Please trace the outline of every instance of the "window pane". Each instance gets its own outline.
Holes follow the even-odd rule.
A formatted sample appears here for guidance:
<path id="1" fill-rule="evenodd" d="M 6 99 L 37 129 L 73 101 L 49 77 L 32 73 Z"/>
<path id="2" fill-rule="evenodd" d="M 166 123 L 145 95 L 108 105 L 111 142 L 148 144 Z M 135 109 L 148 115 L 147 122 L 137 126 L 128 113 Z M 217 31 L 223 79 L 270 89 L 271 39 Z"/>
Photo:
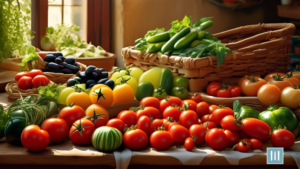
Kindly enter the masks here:
<path id="1" fill-rule="evenodd" d="M 59 6 L 49 6 L 48 9 L 48 27 L 52 26 L 56 26 L 57 24 L 61 24 L 62 22 L 62 8 Z"/>
<path id="2" fill-rule="evenodd" d="M 48 4 L 50 5 L 54 4 L 52 5 L 61 5 L 62 4 L 62 0 L 48 0 Z"/>
<path id="3" fill-rule="evenodd" d="M 82 5 L 83 0 L 64 0 L 64 4 L 67 5 Z"/>

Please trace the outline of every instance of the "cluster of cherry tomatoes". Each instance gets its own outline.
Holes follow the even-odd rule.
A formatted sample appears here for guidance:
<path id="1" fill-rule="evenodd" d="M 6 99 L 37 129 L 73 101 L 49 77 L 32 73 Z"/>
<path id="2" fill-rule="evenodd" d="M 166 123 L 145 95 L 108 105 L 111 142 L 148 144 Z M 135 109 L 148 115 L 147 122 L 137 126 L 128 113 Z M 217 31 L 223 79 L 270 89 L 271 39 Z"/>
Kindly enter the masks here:
<path id="1" fill-rule="evenodd" d="M 145 148 L 150 141 L 151 146 L 157 150 L 163 150 L 175 145 L 183 145 L 189 152 L 196 146 L 201 146 L 204 142 L 210 147 L 215 150 L 221 150 L 227 147 L 233 147 L 242 152 L 246 152 L 252 149 L 263 149 L 263 143 L 271 139 L 273 146 L 277 146 L 286 148 L 290 148 L 294 143 L 294 137 L 292 133 L 285 129 L 279 129 L 272 132 L 269 126 L 264 122 L 254 118 L 246 118 L 242 120 L 235 118 L 233 110 L 227 107 L 214 105 L 210 105 L 205 102 L 201 102 L 201 97 L 196 95 L 192 98 L 198 98 L 196 102 L 190 99 L 182 101 L 176 97 L 168 97 L 167 99 L 159 100 L 153 97 L 147 97 L 140 101 L 140 107 L 133 108 L 129 110 L 125 110 L 119 113 L 117 117 L 108 121 L 107 126 L 114 127 L 123 132 L 123 142 L 126 147 L 132 150 L 137 150 Z M 289 138 L 288 141 L 281 141 L 285 138 Z"/>
<path id="2" fill-rule="evenodd" d="M 214 82 L 210 84 L 209 84 L 207 88 L 207 94 L 208 94 L 212 96 L 223 97 L 227 98 L 232 97 L 237 97 L 241 95 L 242 91 L 242 89 L 238 86 L 234 86 L 222 84 L 219 82 Z"/>
<path id="3" fill-rule="evenodd" d="M 37 69 L 34 69 L 29 72 L 22 72 L 18 73 L 15 77 L 15 79 L 18 83 L 18 86 L 20 89 L 27 90 L 32 88 L 32 86 L 35 88 L 37 88 L 41 86 L 47 86 L 50 82 L 50 80 L 45 76 L 44 76 L 42 71 Z"/>

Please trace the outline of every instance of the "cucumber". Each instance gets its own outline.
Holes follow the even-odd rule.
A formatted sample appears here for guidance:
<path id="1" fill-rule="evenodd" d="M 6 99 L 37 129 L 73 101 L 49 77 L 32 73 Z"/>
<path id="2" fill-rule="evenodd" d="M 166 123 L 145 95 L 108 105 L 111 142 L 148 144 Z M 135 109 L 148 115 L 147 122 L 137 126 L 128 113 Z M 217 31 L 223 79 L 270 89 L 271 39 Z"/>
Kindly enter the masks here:
<path id="1" fill-rule="evenodd" d="M 179 40 L 178 40 L 174 46 L 174 48 L 178 50 L 179 49 L 180 49 L 191 42 L 197 39 L 198 35 L 198 32 L 194 31 L 196 32 L 191 32 L 187 34 L 187 35 L 183 37 Z"/>
<path id="2" fill-rule="evenodd" d="M 169 68 L 163 68 L 161 72 L 160 79 L 159 78 L 158 88 L 161 88 L 165 90 L 168 95 L 170 95 L 172 91 L 173 83 L 173 74 Z"/>
<path id="3" fill-rule="evenodd" d="M 169 32 L 163 32 L 165 33 L 160 33 L 153 36 L 147 38 L 147 42 L 150 43 L 155 43 L 167 41 L 171 38 L 170 37 Z"/>
<path id="4" fill-rule="evenodd" d="M 186 27 L 184 28 L 179 32 L 176 34 L 166 43 L 165 44 L 162 48 L 162 53 L 164 53 L 169 52 L 174 50 L 174 46 L 177 41 L 181 38 L 188 34 L 190 31 L 190 27 Z"/>
<path id="5" fill-rule="evenodd" d="M 145 51 L 148 53 L 156 53 L 160 51 L 162 47 L 166 42 L 161 42 L 157 43 L 152 43 L 150 44 L 149 42 L 147 50 Z"/>
<path id="6" fill-rule="evenodd" d="M 209 20 L 210 21 L 207 21 L 201 24 L 200 27 L 201 32 L 202 31 L 207 29 L 213 25 L 213 21 Z"/>
<path id="7" fill-rule="evenodd" d="M 196 46 L 197 46 L 202 43 L 200 40 L 195 40 L 191 43 L 190 47 L 192 48 Z"/>

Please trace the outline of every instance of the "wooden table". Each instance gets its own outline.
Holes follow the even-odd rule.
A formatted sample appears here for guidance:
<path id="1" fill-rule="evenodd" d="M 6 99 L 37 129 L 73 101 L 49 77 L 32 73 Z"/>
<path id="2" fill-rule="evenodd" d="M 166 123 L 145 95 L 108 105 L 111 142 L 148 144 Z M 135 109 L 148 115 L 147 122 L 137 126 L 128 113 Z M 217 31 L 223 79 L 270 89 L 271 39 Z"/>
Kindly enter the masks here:
<path id="1" fill-rule="evenodd" d="M 55 145 L 49 145 L 45 151 L 39 152 L 29 152 L 24 147 L 11 145 L 5 142 L 5 138 L 0 140 L 0 169 L 8 169 L 20 167 L 29 169 L 38 168 L 51 168 L 55 167 L 55 169 L 66 168 L 78 169 L 84 167 L 83 169 L 101 167 L 101 169 L 106 168 L 115 168 L 116 166 L 115 159 L 113 153 L 104 153 L 96 151 L 92 146 L 83 146 L 73 145 L 70 140 L 68 140 L 61 144 Z M 239 166 L 231 166 L 223 156 L 211 155 L 207 155 L 199 166 L 188 166 L 182 165 L 178 159 L 168 156 L 133 156 L 131 160 L 129 168 L 141 168 L 145 169 L 150 168 L 170 168 L 174 169 L 181 168 L 208 168 L 212 169 L 217 168 L 227 169 L 238 168 L 253 168 L 253 164 L 257 168 L 263 168 L 265 169 L 270 168 L 274 169 L 279 168 L 291 169 L 290 168 L 296 169 L 297 167 L 294 159 L 290 156 L 284 155 L 284 165 L 266 165 L 266 155 L 258 155 L 246 158 L 240 160 Z M 5 93 L 0 93 L 0 103 L 10 104 L 11 102 L 6 98 L 7 94 Z M 300 141 L 299 146 L 300 148 Z"/>

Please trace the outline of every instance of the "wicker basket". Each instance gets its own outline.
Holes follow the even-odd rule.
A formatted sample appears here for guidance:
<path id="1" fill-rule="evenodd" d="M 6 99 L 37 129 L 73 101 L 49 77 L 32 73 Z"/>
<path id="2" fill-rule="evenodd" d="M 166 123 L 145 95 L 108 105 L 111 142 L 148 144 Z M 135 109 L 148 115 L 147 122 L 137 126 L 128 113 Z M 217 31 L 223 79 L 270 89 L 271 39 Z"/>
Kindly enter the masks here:
<path id="1" fill-rule="evenodd" d="M 291 42 L 290 37 L 296 27 L 290 23 L 281 23 L 279 24 L 259 24 L 240 27 L 223 32 L 212 35 L 218 38 L 229 48 L 233 50 L 233 54 L 227 54 L 225 61 L 221 64 L 220 68 L 217 67 L 216 58 L 215 56 L 204 57 L 200 58 L 195 58 L 161 55 L 160 57 L 158 53 L 151 54 L 135 50 L 134 47 L 127 47 L 122 49 L 122 55 L 126 66 L 132 65 L 140 68 L 145 71 L 155 66 L 162 67 L 169 67 L 175 75 L 180 75 L 189 78 L 189 91 L 194 92 L 201 92 L 206 88 L 209 82 L 218 81 L 227 83 L 223 81 L 232 81 L 237 82 L 237 78 L 247 75 L 254 74 L 263 75 L 274 72 L 287 72 L 287 67 L 289 60 L 289 54 Z"/>
<path id="2" fill-rule="evenodd" d="M 51 81 L 57 84 L 63 84 L 67 82 L 68 80 L 69 79 L 77 75 L 73 74 L 66 74 L 60 73 L 48 72 L 44 72 L 44 75 Z M 27 65 L 30 70 L 34 69 L 38 69 L 45 70 L 47 62 L 46 62 L 39 56 L 38 60 L 29 62 L 28 61 Z M 79 71 L 84 71 L 86 69 L 86 65 L 83 64 L 79 62 L 77 62 L 79 69 Z"/>

